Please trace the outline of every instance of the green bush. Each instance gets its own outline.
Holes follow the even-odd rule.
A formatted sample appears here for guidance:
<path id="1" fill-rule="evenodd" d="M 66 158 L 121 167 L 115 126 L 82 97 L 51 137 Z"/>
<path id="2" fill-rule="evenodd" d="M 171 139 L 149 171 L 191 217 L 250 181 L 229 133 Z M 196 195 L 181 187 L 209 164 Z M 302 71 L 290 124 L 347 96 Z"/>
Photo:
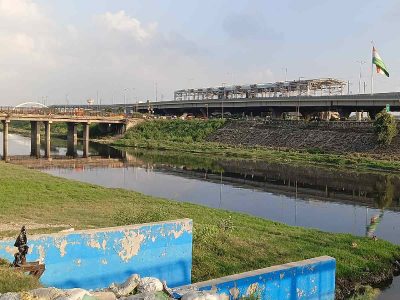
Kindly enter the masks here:
<path id="1" fill-rule="evenodd" d="M 146 121 L 131 129 L 125 135 L 124 139 L 134 140 L 161 141 L 169 141 L 186 143 L 199 142 L 204 140 L 205 138 L 223 125 L 224 121 L 219 119 L 213 120 L 181 120 L 160 120 Z"/>
<path id="2" fill-rule="evenodd" d="M 397 126 L 396 121 L 393 116 L 384 110 L 383 110 L 379 113 L 378 113 L 374 122 L 374 129 L 375 133 L 377 136 L 378 143 L 382 145 L 390 145 L 392 141 L 392 140 L 397 134 Z"/>

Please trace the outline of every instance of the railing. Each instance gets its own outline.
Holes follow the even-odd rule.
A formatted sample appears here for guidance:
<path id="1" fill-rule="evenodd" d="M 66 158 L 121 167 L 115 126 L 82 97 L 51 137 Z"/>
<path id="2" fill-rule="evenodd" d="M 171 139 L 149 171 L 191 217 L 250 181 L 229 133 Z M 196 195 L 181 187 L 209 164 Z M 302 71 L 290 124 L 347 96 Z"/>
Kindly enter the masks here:
<path id="1" fill-rule="evenodd" d="M 120 112 L 116 112 L 112 110 L 94 110 L 85 108 L 75 107 L 52 108 L 54 107 L 45 108 L 19 107 L 18 108 L 12 107 L 0 107 L 0 114 L 6 114 L 7 116 L 20 115 L 29 115 L 52 116 L 65 116 L 82 117 L 86 116 L 91 117 L 127 117 L 127 115 Z"/>

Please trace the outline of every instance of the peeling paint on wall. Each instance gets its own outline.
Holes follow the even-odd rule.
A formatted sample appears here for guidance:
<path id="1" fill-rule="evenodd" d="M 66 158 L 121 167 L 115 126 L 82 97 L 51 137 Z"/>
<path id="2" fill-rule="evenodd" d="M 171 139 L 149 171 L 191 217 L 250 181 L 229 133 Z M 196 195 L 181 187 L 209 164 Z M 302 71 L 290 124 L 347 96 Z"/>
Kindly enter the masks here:
<path id="1" fill-rule="evenodd" d="M 277 266 L 225 277 L 195 284 L 191 286 L 181 287 L 183 289 L 197 288 L 204 291 L 214 291 L 219 294 L 220 299 L 239 299 L 245 296 L 255 295 L 257 299 L 266 300 L 317 300 L 334 300 L 335 290 L 335 282 L 336 262 L 334 258 L 325 256 L 298 262 Z"/>
<path id="2" fill-rule="evenodd" d="M 156 277 L 166 281 L 172 287 L 190 283 L 191 277 L 192 253 L 192 221 L 188 219 L 181 220 L 92 230 L 67 232 L 45 235 L 28 236 L 28 244 L 31 250 L 27 257 L 28 261 L 39 261 L 46 264 L 46 270 L 41 279 L 42 283 L 46 286 L 54 286 L 60 288 L 73 288 L 78 287 L 88 289 L 94 289 L 107 287 L 113 282 L 123 282 L 129 274 L 137 273 L 144 277 L 149 276 Z M 17 248 L 13 247 L 15 239 L 0 240 L 0 257 L 12 261 Z"/>
<path id="3" fill-rule="evenodd" d="M 64 239 L 60 241 L 57 241 L 55 245 L 56 245 L 57 249 L 58 248 L 60 252 L 60 256 L 63 257 L 65 256 L 66 252 L 66 248 L 68 244 L 67 240 Z"/>
<path id="4" fill-rule="evenodd" d="M 125 262 L 129 262 L 130 259 L 138 254 L 142 244 L 145 239 L 145 235 L 134 232 L 125 231 L 124 234 L 124 238 L 120 240 L 121 247 L 121 251 L 118 252 L 119 257 Z"/>

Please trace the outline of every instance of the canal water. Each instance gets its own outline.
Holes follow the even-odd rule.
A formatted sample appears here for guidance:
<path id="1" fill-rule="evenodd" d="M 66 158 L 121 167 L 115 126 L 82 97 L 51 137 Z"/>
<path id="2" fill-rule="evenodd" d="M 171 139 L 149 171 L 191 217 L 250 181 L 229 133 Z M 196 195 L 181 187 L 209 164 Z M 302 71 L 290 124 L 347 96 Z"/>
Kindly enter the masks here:
<path id="1" fill-rule="evenodd" d="M 205 205 L 211 207 L 241 212 L 291 225 L 320 229 L 324 231 L 350 233 L 360 236 L 374 236 L 400 245 L 400 175 L 321 168 L 318 167 L 246 160 L 213 159 L 209 157 L 150 151 L 138 152 L 134 151 L 126 153 L 103 145 L 91 144 L 90 149 L 91 156 L 116 159 L 106 163 L 85 165 L 72 163 L 58 166 L 56 162 L 40 166 L 42 171 L 53 175 L 109 187 L 123 188 L 137 191 L 150 195 Z M 10 135 L 10 155 L 28 156 L 30 147 L 30 139 L 15 135 Z M 391 287 L 383 291 L 379 299 L 400 299 L 400 281 L 398 276 Z M 63 156 L 66 152 L 66 141 L 53 142 L 52 156 Z M 37 168 L 34 158 L 31 162 L 23 160 L 27 166 Z"/>

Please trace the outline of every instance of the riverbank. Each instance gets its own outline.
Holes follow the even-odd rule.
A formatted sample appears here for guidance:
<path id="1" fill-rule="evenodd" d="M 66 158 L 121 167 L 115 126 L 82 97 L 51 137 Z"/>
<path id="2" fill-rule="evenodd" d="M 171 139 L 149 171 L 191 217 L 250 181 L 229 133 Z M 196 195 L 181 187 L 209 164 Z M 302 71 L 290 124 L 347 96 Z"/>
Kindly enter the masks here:
<path id="1" fill-rule="evenodd" d="M 103 144 L 108 142 L 114 146 L 159 150 L 167 150 L 201 154 L 231 158 L 241 158 L 292 163 L 305 163 L 315 165 L 332 166 L 355 169 L 388 171 L 395 172 L 400 172 L 400 163 L 399 156 L 382 155 L 376 152 L 329 151 L 325 148 L 309 147 L 304 146 L 297 149 L 293 147 L 271 147 L 258 145 L 256 141 L 260 139 L 260 132 L 250 126 L 252 123 L 237 121 L 230 121 L 226 123 L 221 120 L 211 120 L 207 121 L 199 120 L 184 121 L 180 120 L 157 120 L 144 122 L 126 132 L 123 138 L 116 141 L 102 140 Z M 239 141 L 243 136 L 234 130 L 245 130 L 247 141 L 254 141 L 248 144 Z M 368 139 L 373 139 L 368 128 L 367 130 Z M 360 134 L 367 129 L 361 127 Z M 299 138 L 305 138 L 302 134 L 298 133 Z M 283 134 L 281 138 L 286 138 L 287 134 Z M 362 145 L 363 140 L 357 142 Z M 319 131 L 315 134 L 321 135 Z"/>
<path id="2" fill-rule="evenodd" d="M 302 259 L 324 255 L 330 255 L 337 259 L 338 293 L 340 297 L 353 290 L 357 283 L 368 284 L 376 284 L 391 279 L 395 269 L 394 262 L 400 258 L 400 247 L 384 241 L 357 237 L 347 234 L 335 234 L 290 226 L 242 214 L 209 208 L 187 203 L 180 203 L 119 189 L 109 189 L 54 177 L 18 166 L 0 163 L 0 193 L 2 197 L 0 204 L 0 216 L 3 223 L 12 223 L 17 220 L 29 224 L 36 223 L 35 232 L 48 232 L 65 228 L 66 223 L 77 229 L 112 226 L 188 217 L 194 220 L 195 232 L 193 264 L 193 278 L 194 282 Z M 0 235 L 14 235 L 17 231 L 9 232 Z M 37 228 L 40 223 L 44 224 L 43 229 Z M 9 280 L 3 276 L 1 280 Z M 49 226 L 58 226 L 58 229 Z"/>

